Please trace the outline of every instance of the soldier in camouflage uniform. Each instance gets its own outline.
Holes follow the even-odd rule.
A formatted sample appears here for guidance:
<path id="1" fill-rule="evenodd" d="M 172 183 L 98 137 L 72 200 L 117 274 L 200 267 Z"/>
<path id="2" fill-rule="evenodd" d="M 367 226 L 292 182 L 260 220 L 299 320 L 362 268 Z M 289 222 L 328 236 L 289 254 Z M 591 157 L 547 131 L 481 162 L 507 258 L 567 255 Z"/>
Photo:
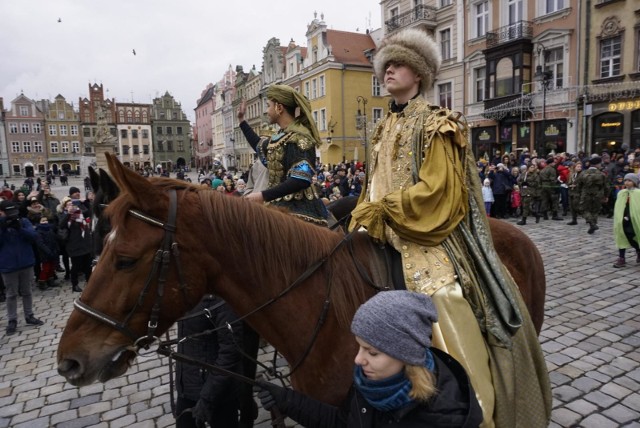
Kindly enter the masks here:
<path id="1" fill-rule="evenodd" d="M 538 169 L 535 164 L 531 164 L 525 172 L 518 177 L 518 185 L 520 188 L 522 200 L 522 219 L 516 224 L 521 225 L 526 225 L 526 220 L 529 215 L 532 214 L 536 217 L 536 223 L 538 223 L 540 217 L 539 212 L 540 200 L 539 202 L 540 180 Z"/>
<path id="2" fill-rule="evenodd" d="M 577 188 L 577 184 L 578 178 L 582 170 L 582 163 L 578 162 L 573 166 L 568 179 L 569 201 L 569 206 L 572 216 L 572 220 L 566 225 L 577 225 L 577 219 L 580 212 L 580 193 Z"/>
<path id="3" fill-rule="evenodd" d="M 590 227 L 587 233 L 592 234 L 599 228 L 597 224 L 597 218 L 602 206 L 602 202 L 606 200 L 608 191 L 607 180 L 606 176 L 598 168 L 601 161 L 600 157 L 596 155 L 590 159 L 590 167 L 579 175 L 577 181 L 577 189 L 580 195 L 580 210 L 583 216 Z"/>
<path id="4" fill-rule="evenodd" d="M 556 168 L 554 158 L 549 158 L 540 172 L 540 177 L 541 187 L 540 191 L 541 207 L 545 220 L 548 220 L 548 212 L 551 211 L 552 215 L 552 220 L 564 220 L 558 216 L 559 202 L 559 194 L 560 184 L 557 178 L 558 174 Z"/>

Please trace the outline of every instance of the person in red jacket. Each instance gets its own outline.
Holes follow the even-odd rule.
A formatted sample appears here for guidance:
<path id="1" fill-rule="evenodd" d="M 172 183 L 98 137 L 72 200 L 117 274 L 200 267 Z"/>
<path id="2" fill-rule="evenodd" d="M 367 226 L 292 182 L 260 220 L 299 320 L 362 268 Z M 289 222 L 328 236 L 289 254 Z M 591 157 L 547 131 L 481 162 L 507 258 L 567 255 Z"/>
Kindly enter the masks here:
<path id="1" fill-rule="evenodd" d="M 563 213 L 563 217 L 567 215 L 569 208 L 569 198 L 568 183 L 570 171 L 569 167 L 565 164 L 566 158 L 562 155 L 558 155 L 556 159 L 557 166 L 558 180 L 560 183 L 560 200 L 562 207 Z"/>

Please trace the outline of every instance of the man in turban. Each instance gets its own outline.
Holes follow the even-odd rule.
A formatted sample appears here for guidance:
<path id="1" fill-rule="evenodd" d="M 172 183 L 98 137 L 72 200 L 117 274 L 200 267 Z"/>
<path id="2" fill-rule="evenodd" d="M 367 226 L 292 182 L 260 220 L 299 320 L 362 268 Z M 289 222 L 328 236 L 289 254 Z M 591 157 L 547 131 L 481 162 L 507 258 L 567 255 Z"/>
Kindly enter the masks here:
<path id="1" fill-rule="evenodd" d="M 316 155 L 316 148 L 320 143 L 320 136 L 312 118 L 310 102 L 303 95 L 286 85 L 272 85 L 267 90 L 267 115 L 271 124 L 277 124 L 280 130 L 267 139 L 262 139 L 255 133 L 244 119 L 246 108 L 244 99 L 239 107 L 237 116 L 240 123 L 240 127 L 250 145 L 254 148 L 269 171 L 268 186 L 266 190 L 249 194 L 244 198 L 260 203 L 264 202 L 286 208 L 294 215 L 306 221 L 325 226 L 327 225 L 327 211 L 312 183 L 312 178 L 315 174 L 314 168 Z"/>

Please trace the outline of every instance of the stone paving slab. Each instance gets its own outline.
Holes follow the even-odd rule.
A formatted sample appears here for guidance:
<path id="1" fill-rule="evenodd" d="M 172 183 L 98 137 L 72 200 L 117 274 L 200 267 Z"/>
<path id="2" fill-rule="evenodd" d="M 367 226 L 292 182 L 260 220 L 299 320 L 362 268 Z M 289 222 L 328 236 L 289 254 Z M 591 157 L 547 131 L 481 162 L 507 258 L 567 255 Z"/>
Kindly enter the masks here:
<path id="1" fill-rule="evenodd" d="M 551 427 L 640 427 L 640 265 L 635 265 L 635 255 L 630 251 L 626 268 L 616 269 L 611 266 L 618 255 L 612 237 L 612 220 L 599 218 L 600 230 L 590 236 L 583 221 L 577 226 L 566 226 L 566 222 L 545 221 L 520 227 L 537 244 L 545 263 L 547 283 L 546 318 L 540 338 L 546 358 L 553 390 L 553 409 Z M 161 427 L 174 426 L 174 421 L 170 414 L 167 359 L 162 357 L 138 360 L 126 375 L 106 383 L 77 388 L 68 384 L 56 372 L 55 355 L 58 341 L 72 306 L 74 296 L 68 281 L 60 287 L 43 291 L 34 287 L 34 306 L 36 314 L 46 322 L 42 327 L 25 326 L 20 303 L 18 334 L 8 337 L 3 334 L 6 324 L 6 303 L 0 303 L 0 427 Z M 267 413 L 261 409 L 255 427 L 269 428 Z M 68 187 L 52 186 L 59 198 L 68 193 Z M 81 179 L 72 178 L 69 184 L 83 188 Z M 261 359 L 270 359 L 266 348 L 261 351 Z"/>

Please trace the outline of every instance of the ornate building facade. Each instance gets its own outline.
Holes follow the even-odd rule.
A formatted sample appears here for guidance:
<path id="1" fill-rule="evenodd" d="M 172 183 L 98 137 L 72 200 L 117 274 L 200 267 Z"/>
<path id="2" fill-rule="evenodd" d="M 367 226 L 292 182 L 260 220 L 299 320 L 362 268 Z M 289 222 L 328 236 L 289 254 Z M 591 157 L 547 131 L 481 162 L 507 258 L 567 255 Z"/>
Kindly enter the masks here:
<path id="1" fill-rule="evenodd" d="M 22 94 L 10 102 L 10 107 L 5 116 L 6 137 L 10 175 L 19 176 L 33 177 L 37 174 L 45 174 L 47 167 L 47 159 L 45 147 L 44 114 L 38 107 L 36 102 Z"/>
<path id="2" fill-rule="evenodd" d="M 162 97 L 155 98 L 152 103 L 153 143 L 154 162 L 155 166 L 170 171 L 176 168 L 183 168 L 191 165 L 191 136 L 190 123 L 182 110 L 181 104 L 175 100 L 173 96 L 167 91 Z"/>
<path id="3" fill-rule="evenodd" d="M 118 103 L 116 106 L 116 122 L 118 142 L 118 156 L 124 165 L 136 170 L 144 170 L 154 168 L 153 161 L 154 155 L 151 122 L 151 104 L 129 103 Z M 173 145 L 169 150 L 173 153 Z"/>
<path id="4" fill-rule="evenodd" d="M 47 163 L 47 169 L 52 171 L 57 176 L 61 171 L 65 173 L 80 173 L 80 162 L 83 151 L 82 138 L 80 132 L 81 127 L 79 119 L 79 115 L 72 104 L 68 103 L 62 95 L 57 95 L 53 102 L 47 100 L 43 100 L 39 103 L 45 116 L 45 143 Z"/>

